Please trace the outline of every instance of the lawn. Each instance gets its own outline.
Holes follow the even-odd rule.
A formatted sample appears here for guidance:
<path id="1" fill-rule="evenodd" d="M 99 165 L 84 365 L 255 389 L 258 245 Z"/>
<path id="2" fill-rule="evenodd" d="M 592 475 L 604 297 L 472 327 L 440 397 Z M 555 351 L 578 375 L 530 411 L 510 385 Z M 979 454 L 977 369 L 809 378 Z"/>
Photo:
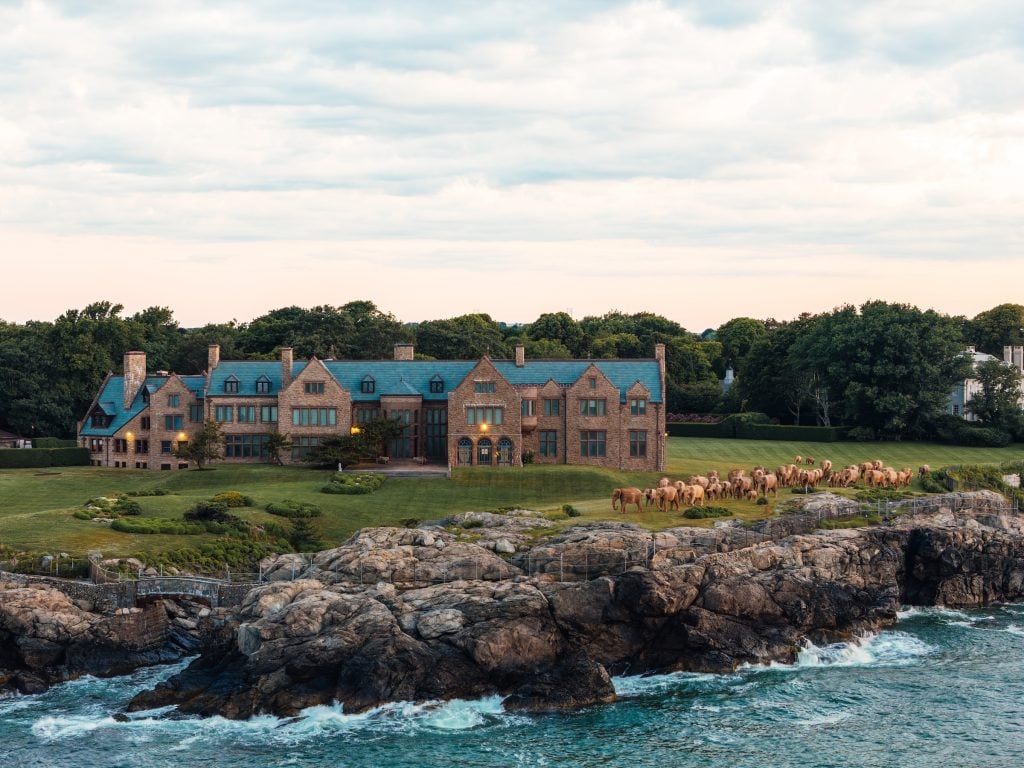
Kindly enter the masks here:
<path id="1" fill-rule="evenodd" d="M 336 545 L 362 526 L 401 524 L 405 519 L 432 520 L 458 512 L 518 506 L 541 510 L 565 523 L 607 519 L 624 520 L 659 529 L 686 523 L 677 512 L 612 513 L 609 500 L 611 488 L 624 485 L 653 486 L 660 473 L 631 473 L 581 467 L 528 466 L 521 469 L 457 469 L 452 479 L 390 478 L 376 494 L 361 496 L 328 495 L 318 492 L 331 473 L 302 468 L 286 468 L 261 465 L 216 465 L 211 471 L 159 472 L 82 467 L 45 470 L 0 470 L 0 544 L 31 551 L 60 550 L 79 555 L 94 549 L 109 555 L 158 552 L 171 548 L 195 545 L 214 536 L 143 535 L 119 533 L 102 524 L 74 519 L 71 514 L 88 499 L 100 495 L 165 487 L 173 495 L 137 498 L 145 517 L 180 517 L 193 503 L 225 490 L 237 490 L 255 498 L 257 507 L 237 511 L 242 517 L 253 520 L 272 519 L 261 509 L 267 502 L 291 499 L 318 504 L 325 514 L 316 521 L 326 542 Z M 848 443 L 814 444 L 698 438 L 669 438 L 667 474 L 676 479 L 717 467 L 723 474 L 731 467 L 776 466 L 790 461 L 798 454 L 830 459 L 837 466 L 878 458 L 895 467 L 929 464 L 934 468 L 957 463 L 995 463 L 1023 457 L 1024 445 L 999 449 L 965 448 L 916 443 Z M 726 502 L 738 517 L 752 519 L 770 514 L 771 508 L 747 502 Z M 570 519 L 559 513 L 563 504 L 570 504 L 582 514 Z M 694 521 L 709 526 L 713 521 Z"/>

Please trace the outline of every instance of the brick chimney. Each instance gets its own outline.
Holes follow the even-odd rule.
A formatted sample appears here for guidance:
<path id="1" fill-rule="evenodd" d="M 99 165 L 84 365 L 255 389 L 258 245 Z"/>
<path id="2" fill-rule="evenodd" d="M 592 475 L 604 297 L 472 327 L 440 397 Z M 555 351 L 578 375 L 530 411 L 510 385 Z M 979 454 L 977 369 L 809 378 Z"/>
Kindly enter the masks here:
<path id="1" fill-rule="evenodd" d="M 394 344 L 394 360 L 399 361 L 412 361 L 414 358 L 414 344 L 402 342 Z"/>
<path id="2" fill-rule="evenodd" d="M 293 349 L 290 347 L 281 347 L 281 366 L 282 390 L 291 384 L 292 379 Z"/>
<path id="3" fill-rule="evenodd" d="M 515 363 L 516 367 L 521 368 L 525 366 L 525 349 L 524 345 L 520 344 L 515 344 Z"/>
<path id="4" fill-rule="evenodd" d="M 220 348 L 219 344 L 210 344 L 208 347 L 208 364 L 207 371 L 211 372 L 218 366 L 220 359 Z"/>
<path id="5" fill-rule="evenodd" d="M 123 403 L 125 409 L 129 408 L 144 382 L 146 375 L 146 353 L 142 351 L 127 351 L 124 356 L 123 366 L 124 372 Z"/>

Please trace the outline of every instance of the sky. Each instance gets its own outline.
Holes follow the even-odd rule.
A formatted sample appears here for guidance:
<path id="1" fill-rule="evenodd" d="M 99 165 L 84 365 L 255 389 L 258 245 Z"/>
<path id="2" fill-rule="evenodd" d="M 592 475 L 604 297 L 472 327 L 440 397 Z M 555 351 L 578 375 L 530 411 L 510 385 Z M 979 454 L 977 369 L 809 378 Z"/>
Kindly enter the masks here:
<path id="1" fill-rule="evenodd" d="M 969 3 L 854 0 L 626 2 L 571 0 L 559 2 L 349 2 L 310 0 L 236 2 L 0 2 L 0 319 L 45 320 L 100 299 L 123 304 L 128 314 L 152 305 L 169 306 L 182 326 L 253 318 L 280 306 L 331 304 L 367 299 L 406 322 L 483 312 L 505 322 L 528 322 L 545 312 L 567 311 L 577 318 L 615 311 L 660 313 L 697 332 L 738 316 L 784 319 L 871 299 L 899 301 L 970 316 L 1000 303 L 1024 301 L 1024 27 L 1019 0 L 973 0 Z"/>

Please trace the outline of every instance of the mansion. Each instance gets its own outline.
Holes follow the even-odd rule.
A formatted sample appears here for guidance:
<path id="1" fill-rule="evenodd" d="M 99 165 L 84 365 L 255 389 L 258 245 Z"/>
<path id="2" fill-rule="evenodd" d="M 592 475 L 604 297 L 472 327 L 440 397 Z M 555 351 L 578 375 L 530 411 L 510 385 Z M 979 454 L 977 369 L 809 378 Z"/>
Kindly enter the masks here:
<path id="1" fill-rule="evenodd" d="M 402 434 L 389 442 L 388 458 L 460 466 L 520 466 L 532 456 L 533 463 L 587 465 L 630 470 L 659 471 L 665 467 L 665 346 L 657 343 L 651 360 L 526 360 L 523 347 L 517 345 L 514 359 L 467 361 L 415 360 L 412 344 L 396 344 L 393 361 L 312 360 L 295 362 L 291 348 L 282 348 L 279 361 L 221 361 L 219 345 L 209 346 L 207 371 L 199 376 L 147 371 L 145 352 L 126 352 L 122 376 L 109 373 L 78 430 L 78 444 L 89 449 L 93 465 L 137 469 L 187 469 L 191 464 L 175 457 L 175 450 L 209 419 L 220 422 L 224 436 L 223 461 L 251 463 L 267 461 L 267 440 L 274 431 L 289 437 L 293 447 L 281 460 L 297 464 L 326 436 L 352 433 L 363 423 L 385 416 L 406 425 Z"/>

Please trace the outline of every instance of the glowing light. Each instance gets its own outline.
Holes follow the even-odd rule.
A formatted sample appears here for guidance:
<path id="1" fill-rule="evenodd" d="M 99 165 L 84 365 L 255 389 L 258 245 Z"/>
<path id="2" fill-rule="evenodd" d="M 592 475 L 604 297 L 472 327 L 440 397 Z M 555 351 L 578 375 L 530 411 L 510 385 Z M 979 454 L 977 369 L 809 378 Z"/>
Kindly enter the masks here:
<path id="1" fill-rule="evenodd" d="M 487 423 L 481 423 L 480 427 L 480 431 L 483 432 L 487 432 L 489 427 Z"/>
<path id="2" fill-rule="evenodd" d="M 354 435 L 358 435 L 361 431 L 359 427 L 357 426 L 352 426 L 350 430 L 350 434 Z"/>

